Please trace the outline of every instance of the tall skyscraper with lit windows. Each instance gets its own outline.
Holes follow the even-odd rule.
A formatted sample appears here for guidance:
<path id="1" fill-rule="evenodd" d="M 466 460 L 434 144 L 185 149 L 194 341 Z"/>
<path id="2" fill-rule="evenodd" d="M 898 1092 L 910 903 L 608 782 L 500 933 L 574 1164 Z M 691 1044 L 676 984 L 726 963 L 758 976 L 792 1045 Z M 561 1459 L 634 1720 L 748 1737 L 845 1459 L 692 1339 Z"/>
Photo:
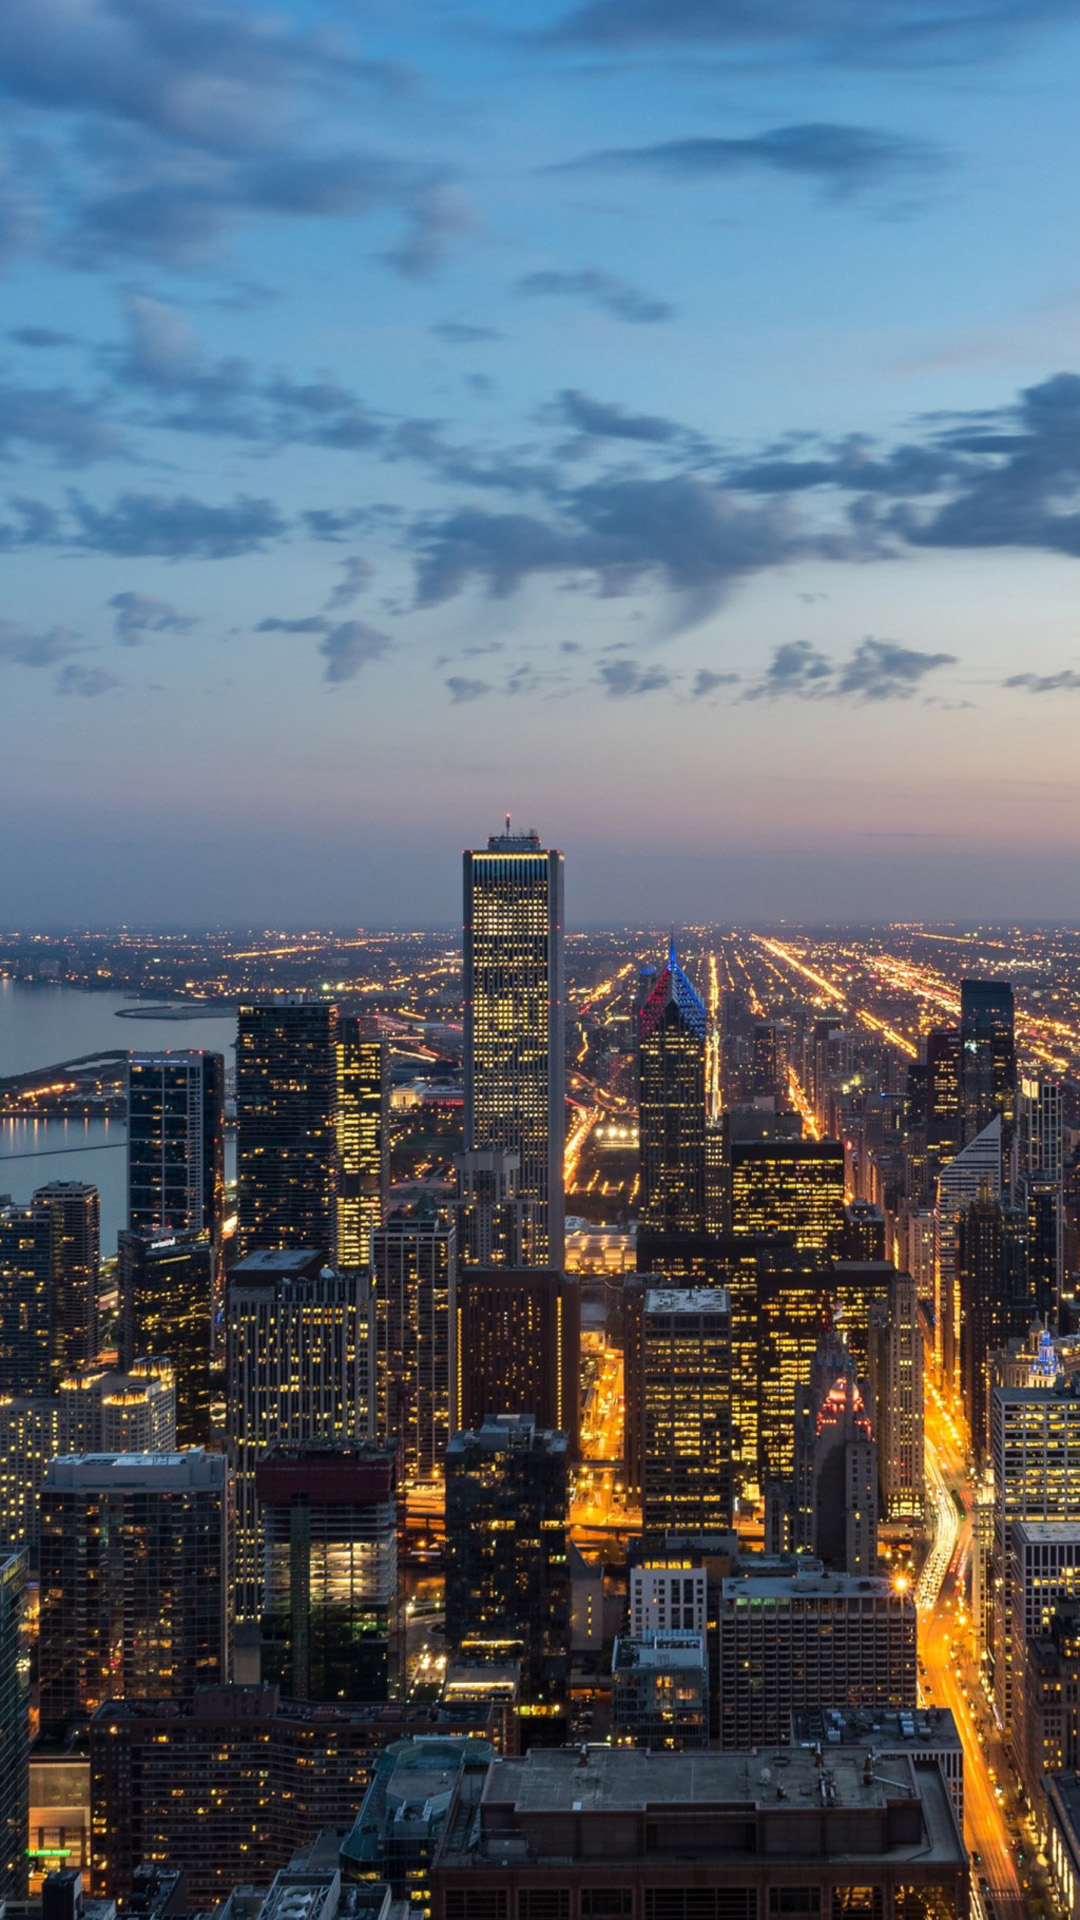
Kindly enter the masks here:
<path id="1" fill-rule="evenodd" d="M 507 1150 L 520 1154 L 518 1198 L 535 1204 L 535 1232 L 528 1263 L 550 1268 L 562 1265 L 564 1242 L 564 1131 L 563 855 L 542 847 L 537 833 L 513 833 L 507 818 L 505 834 L 491 836 L 486 849 L 464 852 L 464 1028 L 465 1148 Z"/>
<path id="2" fill-rule="evenodd" d="M 672 939 L 667 962 L 640 1011 L 638 1035 L 641 1189 L 640 1224 L 647 1230 L 671 1232 L 704 1232 L 706 1227 L 706 1064 L 708 1017 L 704 1003 L 678 963 Z"/>
<path id="3" fill-rule="evenodd" d="M 357 1017 L 343 1017 L 339 1023 L 337 1062 L 339 1181 L 337 1200 L 337 1264 L 343 1268 L 365 1267 L 371 1262 L 372 1234 L 385 1217 L 389 1193 L 389 1082 L 386 1041 L 378 1034 L 369 1032 Z"/>
<path id="4" fill-rule="evenodd" d="M 238 1223 L 240 1249 L 245 1254 L 256 1249 L 319 1249 L 325 1258 L 334 1254 L 338 1184 L 338 1016 L 336 1007 L 320 1001 L 290 997 L 240 1008 L 237 1041 L 237 1125 Z"/>

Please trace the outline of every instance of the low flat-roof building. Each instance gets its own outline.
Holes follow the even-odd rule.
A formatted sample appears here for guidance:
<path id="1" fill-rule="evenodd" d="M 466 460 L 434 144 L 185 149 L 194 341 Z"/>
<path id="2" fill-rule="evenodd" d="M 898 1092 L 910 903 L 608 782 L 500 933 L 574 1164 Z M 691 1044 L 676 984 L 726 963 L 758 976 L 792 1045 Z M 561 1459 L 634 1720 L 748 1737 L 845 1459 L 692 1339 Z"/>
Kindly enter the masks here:
<path id="1" fill-rule="evenodd" d="M 845 1712 L 837 1709 L 813 1710 L 791 1714 L 791 1745 L 811 1749 L 821 1744 L 823 1750 L 842 1744 L 888 1760 L 893 1754 L 907 1754 L 919 1761 L 935 1761 L 943 1772 L 962 1831 L 964 1800 L 963 1746 L 952 1712 L 943 1706 L 909 1710 L 860 1710 Z"/>
<path id="2" fill-rule="evenodd" d="M 950 1796 L 936 1764 L 896 1756 L 885 1779 L 858 1749 L 832 1748 L 824 1759 L 798 1749 L 753 1753 L 651 1754 L 625 1749 L 533 1750 L 526 1758 L 493 1763 L 483 1781 L 462 1773 L 432 1871 L 433 1920 L 588 1920 L 617 1915 L 623 1920 L 755 1920 L 759 1914 L 871 1914 L 880 1920 L 968 1914 L 968 1861 Z"/>

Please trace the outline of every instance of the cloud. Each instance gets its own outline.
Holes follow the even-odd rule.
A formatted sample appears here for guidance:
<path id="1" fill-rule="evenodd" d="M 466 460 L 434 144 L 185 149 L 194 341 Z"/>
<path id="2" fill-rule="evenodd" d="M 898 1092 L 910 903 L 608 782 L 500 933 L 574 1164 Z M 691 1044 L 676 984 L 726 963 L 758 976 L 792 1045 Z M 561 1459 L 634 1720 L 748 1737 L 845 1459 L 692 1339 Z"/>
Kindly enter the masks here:
<path id="1" fill-rule="evenodd" d="M 0 619 L 0 664 L 15 664 L 33 668 L 49 668 L 79 650 L 79 636 L 62 627 L 55 627 L 42 632 L 36 632 L 19 623 L 6 619 Z"/>
<path id="2" fill-rule="evenodd" d="M 208 0 L 6 0 L 0 11 L 0 95 L 13 115 L 32 111 L 38 128 L 35 165 L 53 200 L 53 241 L 77 264 L 89 265 L 119 254 L 147 254 L 179 265 L 197 261 L 237 222 L 254 217 L 355 219 L 388 209 L 404 223 L 404 238 L 386 255 L 405 274 L 427 270 L 465 217 L 451 198 L 447 170 L 431 164 L 414 165 L 354 146 L 335 148 L 323 140 L 333 112 L 359 125 L 370 89 L 392 100 L 412 83 L 401 64 L 358 58 L 349 39 L 320 27 L 309 32 L 262 12 Z M 33 210 L 25 206 L 25 190 L 13 181 L 0 188 L 0 243 L 15 251 L 32 239 Z M 67 163 L 71 135 L 79 145 L 80 175 Z M 62 169 L 70 186 L 62 196 L 52 186 Z"/>
<path id="3" fill-rule="evenodd" d="M 422 520 L 412 534 L 417 558 L 417 605 L 430 607 L 454 597 L 476 581 L 497 597 L 507 596 L 533 575 L 580 576 L 602 594 L 617 594 L 656 580 L 684 598 L 686 618 L 697 618 L 720 604 L 736 581 L 815 548 L 797 529 L 784 502 L 750 506 L 694 474 L 651 479 L 606 477 L 567 493 L 559 518 L 519 513 L 494 513 L 472 506 Z"/>
<path id="4" fill-rule="evenodd" d="M 367 588 L 373 577 L 373 568 L 366 559 L 357 554 L 344 559 L 341 563 L 343 578 L 332 591 L 324 604 L 329 611 L 349 606 Z"/>
<path id="5" fill-rule="evenodd" d="M 77 663 L 69 663 L 58 670 L 54 682 L 55 691 L 62 695 L 75 695 L 87 698 L 97 697 L 121 685 L 119 678 L 104 668 L 83 666 Z"/>
<path id="6" fill-rule="evenodd" d="M 286 524 L 270 500 L 237 495 L 231 505 L 215 506 L 181 494 L 170 497 L 140 493 L 125 493 L 109 508 L 98 508 L 76 492 L 69 496 L 70 509 L 78 528 L 75 545 L 125 557 L 162 556 L 175 559 L 196 557 L 222 559 L 260 550 L 285 534 Z"/>
<path id="7" fill-rule="evenodd" d="M 187 632 L 198 623 L 195 619 L 181 615 L 166 602 L 135 591 L 125 590 L 111 597 L 108 604 L 115 612 L 115 634 L 122 645 L 138 646 L 148 633 L 173 631 Z"/>
<path id="8" fill-rule="evenodd" d="M 26 325 L 9 330 L 8 338 L 17 344 L 29 349 L 53 349 L 75 344 L 75 336 L 46 326 Z"/>
<path id="9" fill-rule="evenodd" d="M 597 400 L 576 389 L 566 389 L 559 394 L 556 405 L 566 422 L 591 436 L 659 443 L 669 442 L 679 431 L 672 422 L 658 416 L 629 414 L 622 406 Z"/>
<path id="10" fill-rule="evenodd" d="M 445 683 L 451 695 L 451 704 L 466 704 L 485 697 L 493 691 L 491 684 L 483 680 L 464 677 L 455 675 L 448 678 Z"/>
<path id="11" fill-rule="evenodd" d="M 66 387 L 33 388 L 0 381 L 0 453 L 7 453 L 14 445 L 35 446 L 51 453 L 59 465 L 83 466 L 119 453 L 123 445 L 115 429 L 103 418 L 99 403 L 81 398 Z"/>
<path id="12" fill-rule="evenodd" d="M 690 690 L 692 698 L 696 700 L 707 696 L 719 688 L 738 683 L 740 676 L 732 672 L 721 672 L 700 668 L 696 674 Z"/>
<path id="13" fill-rule="evenodd" d="M 777 647 L 762 678 L 741 695 L 745 701 L 794 697 L 802 699 L 849 698 L 870 702 L 909 698 L 918 690 L 927 675 L 947 665 L 955 664 L 956 656 L 946 653 L 929 653 L 907 648 L 896 642 L 864 638 L 847 661 L 837 663 L 806 641 L 787 642 Z"/>
<path id="14" fill-rule="evenodd" d="M 1080 673 L 1073 670 L 1063 670 L 1049 675 L 1039 675 L 1032 672 L 1025 672 L 1009 677 L 1001 683 L 1008 689 L 1024 688 L 1031 693 L 1038 694 L 1062 691 L 1080 690 Z"/>
<path id="15" fill-rule="evenodd" d="M 541 39 L 552 42 L 629 52 L 676 44 L 703 44 L 733 51 L 797 48 L 826 62 L 935 64 L 961 59 L 981 59 L 1004 51 L 1018 34 L 1074 15 L 1070 0 L 971 0 L 959 7 L 951 0 L 851 0 L 578 0 Z"/>
<path id="16" fill-rule="evenodd" d="M 316 615 L 296 618 L 267 617 L 258 622 L 255 628 L 256 633 L 312 634 L 330 632 L 330 623 L 324 617 Z"/>
<path id="17" fill-rule="evenodd" d="M 560 297 L 581 299 L 617 319 L 636 324 L 655 324 L 672 318 L 675 310 L 668 303 L 643 293 L 625 281 L 600 269 L 591 268 L 574 271 L 547 269 L 533 271 L 517 280 L 514 291 L 526 297 Z"/>
<path id="18" fill-rule="evenodd" d="M 824 185 L 833 197 L 841 198 L 896 176 L 926 171 L 939 164 L 942 156 L 925 144 L 876 130 L 825 122 L 781 126 L 753 136 L 740 138 L 701 137 L 672 140 L 645 146 L 602 150 L 567 164 L 572 168 L 645 171 L 666 179 L 702 179 L 728 176 L 753 169 L 772 171 L 813 179 Z"/>
<path id="19" fill-rule="evenodd" d="M 388 636 L 358 620 L 351 620 L 332 628 L 320 642 L 319 651 L 324 661 L 323 679 L 335 685 L 354 679 L 364 666 L 381 658 L 392 649 L 392 641 Z"/>
<path id="20" fill-rule="evenodd" d="M 673 683 L 673 676 L 668 670 L 656 665 L 646 667 L 628 658 L 622 657 L 599 664 L 598 683 L 602 685 L 610 698 L 623 698 L 640 695 L 669 688 Z"/>
<path id="21" fill-rule="evenodd" d="M 499 331 L 489 326 L 447 320 L 433 324 L 430 328 L 431 333 L 450 344 L 461 345 L 469 345 L 499 340 L 503 337 Z"/>

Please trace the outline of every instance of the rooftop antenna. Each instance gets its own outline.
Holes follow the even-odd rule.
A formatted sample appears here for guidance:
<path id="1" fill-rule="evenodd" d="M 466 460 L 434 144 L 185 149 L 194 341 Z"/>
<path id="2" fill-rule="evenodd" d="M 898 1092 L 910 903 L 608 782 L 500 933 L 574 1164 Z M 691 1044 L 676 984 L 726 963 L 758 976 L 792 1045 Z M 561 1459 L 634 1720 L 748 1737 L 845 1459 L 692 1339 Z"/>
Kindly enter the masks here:
<path id="1" fill-rule="evenodd" d="M 506 833 L 507 838 L 511 838 L 511 816 L 508 812 L 505 817 Z"/>

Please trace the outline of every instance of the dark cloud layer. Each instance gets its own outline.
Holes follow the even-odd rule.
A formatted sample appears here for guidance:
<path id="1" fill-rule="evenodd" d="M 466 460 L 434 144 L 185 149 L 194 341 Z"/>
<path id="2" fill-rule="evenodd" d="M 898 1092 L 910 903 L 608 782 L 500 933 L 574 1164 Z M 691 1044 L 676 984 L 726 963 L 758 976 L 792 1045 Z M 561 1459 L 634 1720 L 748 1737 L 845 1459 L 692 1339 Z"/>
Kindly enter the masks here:
<path id="1" fill-rule="evenodd" d="M 743 692 L 743 700 L 774 699 L 793 696 L 801 699 L 848 698 L 869 702 L 912 698 L 928 675 L 957 661 L 953 654 L 923 652 L 895 642 L 867 638 L 860 642 L 848 660 L 837 663 L 806 641 L 787 642 L 776 648 L 762 678 Z"/>
<path id="2" fill-rule="evenodd" d="M 577 299 L 594 306 L 614 318 L 634 324 L 655 324 L 672 318 L 675 310 L 669 303 L 641 291 L 618 277 L 598 268 L 571 270 L 543 269 L 530 272 L 516 282 L 516 292 L 528 297 Z"/>
<path id="3" fill-rule="evenodd" d="M 939 156 L 924 144 L 874 129 L 826 123 L 809 123 L 776 128 L 745 138 L 688 137 L 639 147 L 602 150 L 570 164 L 575 168 L 645 171 L 664 179 L 704 179 L 728 176 L 754 169 L 799 176 L 820 182 L 833 197 L 844 197 L 884 181 L 925 171 L 939 163 Z"/>
<path id="4" fill-rule="evenodd" d="M 186 495 L 165 496 L 130 492 L 119 497 L 110 507 L 100 508 L 78 494 L 71 495 L 70 506 L 77 530 L 74 543 L 101 552 L 128 557 L 156 555 L 172 559 L 196 558 L 226 559 L 261 549 L 284 534 L 287 524 L 270 500 L 239 496 L 230 505 L 214 506 Z"/>

